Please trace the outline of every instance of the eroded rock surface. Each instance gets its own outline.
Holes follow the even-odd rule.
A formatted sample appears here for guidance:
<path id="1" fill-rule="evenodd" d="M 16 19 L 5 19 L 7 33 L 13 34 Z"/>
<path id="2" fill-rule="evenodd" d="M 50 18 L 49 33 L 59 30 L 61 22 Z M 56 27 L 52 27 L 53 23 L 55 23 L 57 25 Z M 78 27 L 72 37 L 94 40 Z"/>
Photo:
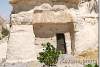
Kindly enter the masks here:
<path id="1" fill-rule="evenodd" d="M 58 23 L 62 23 L 61 21 L 63 21 L 62 19 L 57 20 L 59 17 L 60 18 L 64 18 L 60 16 L 65 16 L 64 12 L 65 13 L 70 13 L 65 15 L 67 16 L 71 16 L 72 22 L 74 26 L 75 44 L 75 54 L 80 55 L 80 53 L 90 48 L 93 49 L 98 48 L 98 12 L 97 14 L 96 9 L 97 5 L 95 0 L 88 1 L 84 1 L 84 4 L 83 2 L 78 5 L 77 4 L 78 9 L 74 9 L 76 8 L 71 6 L 75 5 L 75 3 L 71 4 L 72 2 L 72 0 L 66 0 L 67 5 L 63 5 L 66 4 L 66 3 L 62 2 L 59 3 L 55 1 L 53 1 L 53 3 L 47 0 L 37 0 L 33 2 L 33 0 L 11 0 L 10 3 L 12 4 L 13 8 L 13 14 L 11 16 L 11 20 L 12 26 L 10 30 L 11 31 L 10 34 L 9 43 L 6 45 L 8 45 L 7 50 L 8 48 L 7 55 L 7 61 L 5 61 L 9 64 L 6 64 L 6 66 L 11 67 L 37 67 L 33 65 L 37 65 L 38 66 L 37 60 L 36 58 L 38 54 L 37 55 L 38 50 L 42 51 L 42 49 L 41 45 L 38 45 L 38 46 L 34 43 L 36 39 L 40 40 L 39 39 L 39 37 L 37 38 L 35 38 L 36 36 L 34 33 L 34 24 L 32 27 L 32 24 L 33 20 L 36 24 L 37 23 L 35 19 L 35 18 L 41 20 L 42 17 L 44 22 L 46 18 L 47 23 L 48 22 L 47 20 L 51 21 L 53 21 L 49 19 L 51 19 L 56 20 L 61 22 Z M 40 24 L 40 27 L 36 27 L 39 32 L 38 28 L 39 29 L 43 29 L 42 33 L 46 28 L 44 26 L 43 28 Z M 68 41 L 66 38 L 67 47 L 69 47 L 71 43 L 69 39 Z M 38 12 L 39 13 L 36 18 L 34 15 L 35 15 L 34 11 Z M 62 67 L 66 66 L 66 64 L 64 65 L 58 64 L 58 66 Z M 81 64 L 79 64 L 79 66 L 76 65 L 76 67 L 82 67 L 84 66 Z M 69 48 L 68 49 L 71 54 L 71 49 Z M 49 30 L 55 30 L 55 29 L 50 28 Z M 46 41 L 42 39 L 42 40 L 37 43 L 44 41 Z M 41 14 L 42 10 L 45 13 Z M 51 31 L 49 31 L 48 35 L 49 34 L 51 34 Z M 48 38 L 51 40 L 53 40 L 53 38 Z M 54 12 L 52 13 L 46 13 L 48 12 Z M 71 65 L 72 67 L 75 66 L 75 65 Z M 35 62 L 36 60 L 36 63 L 31 63 L 33 62 Z M 43 22 L 38 21 L 41 23 Z M 53 6 L 51 5 L 54 4 Z M 53 23 L 55 23 L 54 21 Z M 70 38 L 69 36 L 68 38 Z M 29 61 L 30 63 L 28 63 Z M 90 5 L 92 6 L 89 6 Z M 16 64 L 13 64 L 14 63 Z"/>
<path id="2" fill-rule="evenodd" d="M 71 8 L 72 7 L 77 8 L 77 6 L 80 1 L 81 0 L 72 0 L 74 1 L 70 0 L 20 0 L 22 1 L 18 0 L 10 0 L 10 2 L 14 8 L 13 9 L 13 13 L 18 13 L 22 11 L 28 11 L 32 9 L 36 6 L 39 6 L 44 3 L 47 3 L 51 5 L 63 5 L 61 4 L 66 5 L 67 5 L 67 7 Z M 70 4 L 71 4 L 71 5 L 70 6 Z"/>

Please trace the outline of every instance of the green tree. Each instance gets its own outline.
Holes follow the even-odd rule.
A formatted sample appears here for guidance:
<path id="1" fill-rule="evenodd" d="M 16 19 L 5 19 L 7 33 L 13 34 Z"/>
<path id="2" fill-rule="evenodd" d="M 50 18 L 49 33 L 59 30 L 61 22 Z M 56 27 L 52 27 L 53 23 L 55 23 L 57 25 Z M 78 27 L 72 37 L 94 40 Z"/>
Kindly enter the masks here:
<path id="1" fill-rule="evenodd" d="M 48 42 L 47 44 L 41 44 L 46 46 L 45 47 L 43 50 L 45 52 L 41 52 L 39 53 L 39 57 L 36 58 L 38 59 L 40 63 L 43 63 L 49 67 L 54 65 L 58 62 L 58 58 L 61 53 L 60 51 L 59 51 L 52 45 Z"/>

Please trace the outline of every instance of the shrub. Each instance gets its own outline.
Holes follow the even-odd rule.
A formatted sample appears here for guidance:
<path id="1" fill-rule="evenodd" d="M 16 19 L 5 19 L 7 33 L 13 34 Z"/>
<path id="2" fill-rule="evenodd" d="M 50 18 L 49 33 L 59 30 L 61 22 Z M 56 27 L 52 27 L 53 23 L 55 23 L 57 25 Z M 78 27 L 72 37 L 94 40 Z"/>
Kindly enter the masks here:
<path id="1" fill-rule="evenodd" d="M 85 67 L 99 67 L 99 65 L 95 64 L 89 64 L 85 65 Z"/>
<path id="2" fill-rule="evenodd" d="M 40 63 L 44 63 L 46 65 L 50 67 L 51 66 L 56 64 L 58 60 L 58 58 L 61 53 L 60 51 L 59 51 L 52 45 L 48 42 L 43 50 L 45 52 L 40 52 L 39 55 L 40 56 L 36 58 L 38 59 Z M 41 44 L 44 45 L 46 44 Z"/>
<path id="3" fill-rule="evenodd" d="M 2 38 L 4 38 L 6 36 L 8 36 L 9 32 L 8 30 L 2 27 L 2 32 L 1 30 Z"/>

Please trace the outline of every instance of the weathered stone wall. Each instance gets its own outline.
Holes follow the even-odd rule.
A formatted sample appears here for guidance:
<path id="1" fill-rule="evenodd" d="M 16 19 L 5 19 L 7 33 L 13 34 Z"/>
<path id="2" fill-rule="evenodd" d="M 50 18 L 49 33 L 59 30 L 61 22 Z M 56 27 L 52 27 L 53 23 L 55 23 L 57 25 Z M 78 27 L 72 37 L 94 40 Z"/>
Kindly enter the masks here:
<path id="1" fill-rule="evenodd" d="M 98 49 L 98 13 L 94 10 L 98 10 L 96 9 L 91 10 L 90 8 L 96 7 L 95 0 L 94 1 L 86 2 L 87 3 L 82 3 L 80 7 L 79 6 L 79 10 L 71 9 L 70 10 L 71 13 L 74 18 L 74 21 L 77 22 L 73 25 L 75 25 L 75 29 L 76 33 L 75 34 L 75 39 L 76 37 L 75 41 L 76 45 L 75 43 L 76 50 L 76 54 L 78 54 L 83 51 L 89 49 Z M 87 6 L 90 4 L 91 5 L 92 3 L 92 5 L 93 6 Z M 95 4 L 95 5 L 94 5 L 93 4 Z"/>
<path id="2" fill-rule="evenodd" d="M 85 21 L 83 18 L 82 21 L 80 21 L 77 25 L 77 29 L 76 36 L 75 34 L 76 39 L 75 43 L 77 44 L 75 44 L 76 50 L 76 55 L 78 52 L 78 54 L 83 51 L 89 49 L 98 49 L 98 21 L 97 17 L 93 17 L 95 18 L 85 18 Z M 94 20 L 96 21 L 93 21 Z M 88 21 L 89 21 L 89 22 L 88 23 Z"/>
<path id="3" fill-rule="evenodd" d="M 97 49 L 98 45 L 98 38 L 97 40 L 98 34 L 97 35 L 98 31 L 98 19 L 97 21 L 98 15 L 97 17 L 95 13 L 91 14 L 89 9 L 87 11 L 87 8 L 90 8 L 86 5 L 85 6 L 83 2 L 83 5 L 80 7 L 81 9 L 77 10 L 73 8 L 74 9 L 69 9 L 69 11 L 66 7 L 66 9 L 64 8 L 65 11 L 67 9 L 70 13 L 72 16 L 74 21 L 71 23 L 73 23 L 75 27 L 74 29 L 75 31 L 74 30 L 75 38 L 75 46 L 74 44 L 75 49 L 75 53 L 78 54 L 83 51 L 89 48 L 94 48 L 95 44 Z M 41 44 L 41 43 L 50 41 L 52 44 L 56 44 L 56 37 L 53 37 L 51 41 L 51 37 L 49 38 L 44 38 L 46 37 L 42 38 L 36 36 L 38 35 L 41 35 L 42 37 L 43 31 L 46 31 L 46 34 L 50 36 L 51 33 L 57 31 L 55 30 L 53 30 L 52 26 L 48 26 L 48 24 L 43 24 L 45 25 L 41 27 L 41 25 L 35 27 L 35 29 L 33 29 L 34 33 L 36 37 L 36 39 L 37 51 L 41 50 L 40 51 L 43 49 L 39 49 L 41 48 L 43 48 L 39 45 L 37 44 Z M 23 24 L 25 23 L 26 25 L 29 21 L 30 24 L 32 21 L 32 13 L 33 11 L 32 10 L 30 11 L 21 12 L 17 14 L 12 14 L 12 23 L 18 24 L 22 23 Z M 61 32 L 62 32 L 64 31 L 63 30 L 67 29 L 67 25 L 68 27 L 67 23 L 65 28 L 65 25 L 64 28 L 59 26 L 58 26 L 59 28 L 57 29 L 62 30 Z M 70 43 L 70 39 L 67 40 L 67 36 L 66 39 L 66 40 L 69 44 Z M 70 54 L 71 49 L 70 51 L 70 47 L 68 47 L 68 50 Z M 70 34 L 66 34 L 66 32 L 63 33 L 65 33 L 65 36 L 68 35 Z M 52 28 L 53 31 L 51 32 L 50 29 Z M 81 8 L 83 10 L 84 10 L 82 13 Z M 50 28 L 47 29 L 47 27 L 51 27 Z M 38 49 L 38 46 L 41 47 L 39 48 Z M 57 26 L 53 27 L 55 28 Z M 38 31 L 39 33 L 39 34 L 37 33 Z M 71 31 L 70 28 L 69 30 Z M 54 24 L 56 25 L 58 24 Z M 70 27 L 72 27 L 71 25 Z M 71 38 L 70 36 L 69 38 Z M 70 44 L 69 46 L 71 46 Z M 46 8 L 46 5 L 45 6 Z"/>
<path id="4" fill-rule="evenodd" d="M 16 14 L 12 14 L 11 17 L 11 24 L 14 25 L 12 24 L 19 25 L 23 25 L 27 24 L 28 25 L 32 24 L 32 20 L 33 16 L 32 18 L 33 12 L 33 8 L 32 10 L 24 12 L 21 12 Z"/>
<path id="5" fill-rule="evenodd" d="M 19 0 L 21 1 L 16 0 L 15 3 L 12 3 L 13 7 L 13 13 L 15 13 L 16 14 L 12 14 L 12 18 L 11 20 L 12 22 L 17 24 L 22 23 L 22 25 L 12 25 L 11 30 L 10 39 L 9 39 L 7 55 L 7 62 L 11 63 L 11 66 L 9 67 L 16 67 L 21 67 L 21 65 L 24 67 L 24 66 L 31 67 L 26 65 L 24 65 L 23 62 L 26 62 L 35 60 L 37 56 L 38 52 L 42 51 L 42 48 L 41 43 L 44 43 L 50 41 L 56 48 L 56 37 L 53 35 L 56 33 L 63 32 L 65 33 L 65 37 L 67 45 L 66 47 L 68 47 L 69 55 L 71 52 L 71 47 L 70 49 L 71 43 L 69 33 L 68 31 L 72 31 L 67 26 L 72 27 L 72 26 L 65 24 L 66 25 L 61 25 L 53 24 L 51 25 L 47 23 L 48 24 L 43 24 L 43 27 L 41 24 L 35 25 L 24 25 L 32 22 L 32 18 L 33 10 L 31 12 L 29 11 L 35 7 L 33 6 L 40 5 L 43 3 L 48 3 L 52 5 L 53 4 L 66 4 L 68 8 L 69 6 L 64 2 L 59 2 L 52 1 L 55 3 L 52 3 L 47 0 L 37 0 L 33 2 L 33 0 Z M 80 5 L 79 6 L 79 11 L 77 8 L 77 10 L 73 8 L 68 10 L 73 17 L 74 30 L 75 38 L 75 54 L 80 54 L 81 52 L 90 48 L 95 49 L 95 48 L 98 49 L 98 16 L 94 16 L 98 14 L 96 13 L 91 9 L 89 8 L 93 8 L 95 6 L 95 2 L 90 1 L 93 3 L 87 2 Z M 70 7 L 76 5 L 73 5 L 70 3 L 69 3 Z M 16 62 L 22 62 L 21 63 L 21 64 L 19 63 L 18 66 Z M 92 7 L 88 7 L 89 3 L 91 6 Z M 52 35 L 54 36 L 50 37 L 52 33 L 54 34 Z M 14 63 L 15 61 L 15 65 L 12 65 L 13 62 Z M 44 37 L 46 36 L 49 36 L 49 38 Z M 67 0 L 70 1 L 74 1 L 72 0 Z M 32 66 L 35 67 L 37 66 Z M 34 65 L 33 63 L 32 65 Z M 9 66 L 8 64 L 7 66 Z M 85 11 L 82 11 L 83 10 Z"/>

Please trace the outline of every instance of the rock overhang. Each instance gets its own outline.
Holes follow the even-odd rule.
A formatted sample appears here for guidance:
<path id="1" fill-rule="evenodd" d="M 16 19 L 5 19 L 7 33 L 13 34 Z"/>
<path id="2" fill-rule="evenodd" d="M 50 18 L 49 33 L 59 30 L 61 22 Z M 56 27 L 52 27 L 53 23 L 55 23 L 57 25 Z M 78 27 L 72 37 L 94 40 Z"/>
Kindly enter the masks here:
<path id="1" fill-rule="evenodd" d="M 34 10 L 33 13 L 33 21 L 32 22 L 33 24 L 38 23 L 55 23 L 53 24 L 58 23 L 64 23 L 73 22 L 73 18 L 69 11 L 69 9 L 64 5 L 54 5 L 53 7 L 48 4 L 43 4 L 39 6 L 37 6 L 32 10 Z M 44 7 L 45 7 L 45 8 L 44 9 Z"/>
<path id="2" fill-rule="evenodd" d="M 56 5 L 64 5 L 68 7 L 69 8 L 77 8 L 80 1 L 81 0 L 59 0 L 61 1 L 57 0 L 9 0 L 9 2 L 12 6 L 13 7 L 13 11 L 14 13 L 18 13 L 22 11 L 28 11 L 36 6 L 40 6 L 41 4 L 46 3 L 50 4 L 51 6 Z M 56 7 L 55 6 L 55 8 L 56 8 Z"/>
<path id="3" fill-rule="evenodd" d="M 35 23 L 64 23 L 73 22 L 73 19 L 71 15 L 70 14 L 70 13 L 65 12 L 67 11 L 56 11 L 58 12 L 52 11 L 44 11 L 37 13 L 33 13 L 33 19 L 32 23 L 34 24 Z"/>
<path id="4" fill-rule="evenodd" d="M 68 8 L 64 5 L 54 5 L 53 7 L 49 4 L 45 3 L 39 6 L 36 6 L 36 7 L 29 11 L 25 11 L 24 13 L 24 11 L 16 14 L 12 14 L 11 16 L 12 18 L 11 22 L 12 20 L 12 24 L 20 24 L 18 25 L 22 24 L 24 24 L 22 25 L 26 24 L 24 25 L 29 24 L 44 23 L 55 23 L 53 24 L 60 23 L 67 23 L 75 21 L 73 19 L 73 17 L 70 12 Z M 17 23 L 18 22 L 20 23 Z"/>

